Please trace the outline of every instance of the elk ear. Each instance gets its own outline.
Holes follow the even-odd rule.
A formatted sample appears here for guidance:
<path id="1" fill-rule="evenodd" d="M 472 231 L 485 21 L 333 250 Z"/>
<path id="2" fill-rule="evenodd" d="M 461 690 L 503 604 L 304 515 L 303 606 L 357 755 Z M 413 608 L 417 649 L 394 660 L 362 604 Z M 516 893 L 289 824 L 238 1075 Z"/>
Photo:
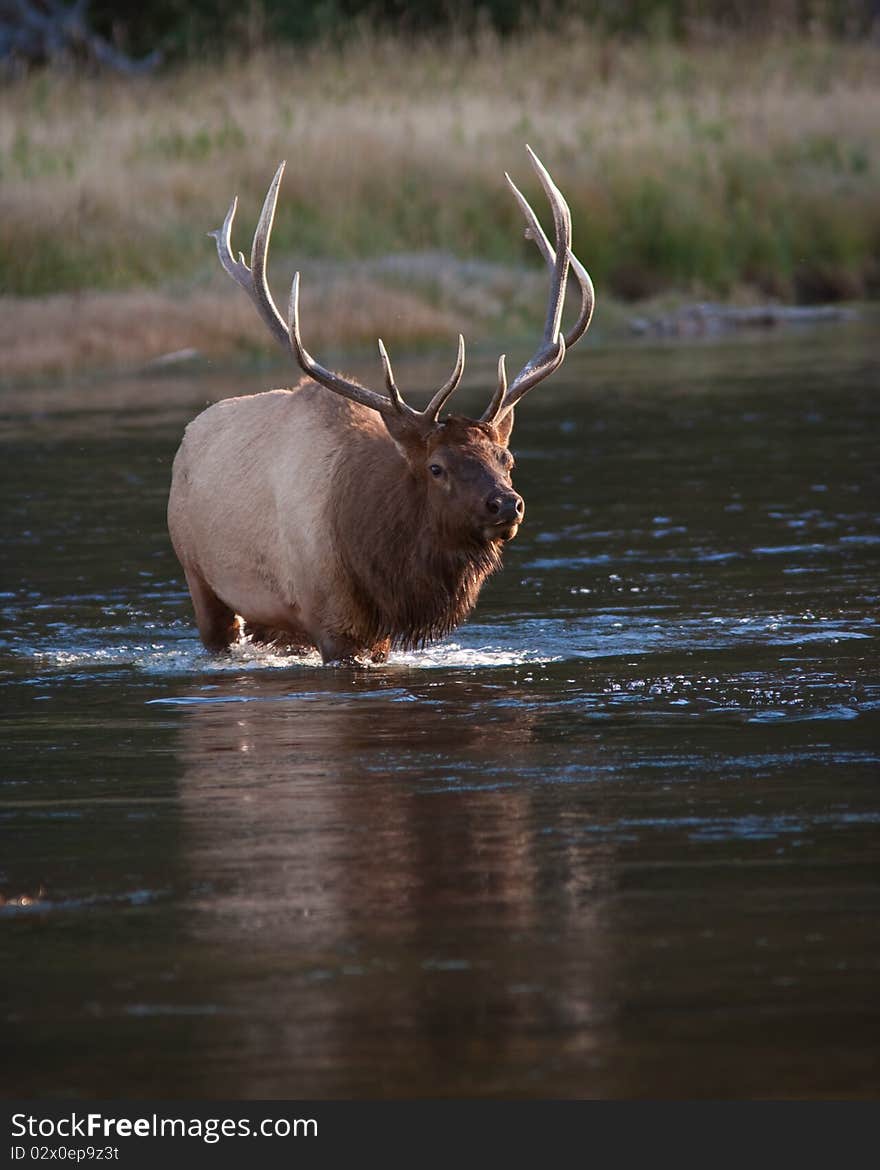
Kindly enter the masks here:
<path id="1" fill-rule="evenodd" d="M 494 426 L 498 439 L 499 445 L 506 447 L 508 446 L 514 423 L 514 416 L 515 412 L 512 407 Z"/>
<path id="2" fill-rule="evenodd" d="M 423 459 L 425 448 L 425 437 L 411 419 L 404 415 L 395 415 L 382 412 L 380 416 L 391 438 L 400 452 L 408 462 L 415 461 L 419 462 Z"/>

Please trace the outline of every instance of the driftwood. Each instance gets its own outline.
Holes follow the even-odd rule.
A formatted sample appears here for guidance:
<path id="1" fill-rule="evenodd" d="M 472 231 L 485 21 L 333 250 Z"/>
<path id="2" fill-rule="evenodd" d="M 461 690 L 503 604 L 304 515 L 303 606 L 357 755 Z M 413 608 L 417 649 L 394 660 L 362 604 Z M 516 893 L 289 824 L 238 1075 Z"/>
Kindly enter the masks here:
<path id="1" fill-rule="evenodd" d="M 735 307 L 712 303 L 699 303 L 686 306 L 670 313 L 652 317 L 640 316 L 630 318 L 629 325 L 632 332 L 646 335 L 669 336 L 691 336 L 712 335 L 735 330 L 755 328 L 774 328 L 787 325 L 807 325 L 821 322 L 847 320 L 856 316 L 855 309 L 839 306 L 788 306 L 775 304 L 747 307 Z"/>
<path id="2" fill-rule="evenodd" d="M 13 71 L 46 65 L 56 65 L 101 68 L 132 76 L 147 73 L 161 62 L 161 53 L 157 50 L 138 60 L 129 57 L 91 29 L 87 22 L 88 0 L 76 0 L 72 5 L 65 5 L 56 0 L 0 0 L 0 68 Z"/>

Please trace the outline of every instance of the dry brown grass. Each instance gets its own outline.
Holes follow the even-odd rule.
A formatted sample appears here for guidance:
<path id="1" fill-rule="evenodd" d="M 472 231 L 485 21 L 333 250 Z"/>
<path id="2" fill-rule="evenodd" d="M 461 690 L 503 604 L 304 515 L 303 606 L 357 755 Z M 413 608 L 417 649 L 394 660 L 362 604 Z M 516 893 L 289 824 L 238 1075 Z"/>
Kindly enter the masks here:
<path id="1" fill-rule="evenodd" d="M 880 152 L 878 47 L 801 38 L 750 44 L 727 40 L 686 49 L 669 43 L 622 44 L 598 40 L 577 24 L 566 37 L 535 34 L 501 44 L 490 36 L 475 44 L 411 45 L 376 37 L 337 51 L 260 55 L 224 68 L 198 66 L 140 82 L 41 76 L 7 87 L 0 110 L 0 267 L 3 291 L 21 295 L 94 289 L 126 290 L 126 295 L 51 302 L 82 339 L 50 342 L 57 362 L 138 360 L 154 349 L 264 344 L 241 293 L 216 283 L 213 247 L 203 233 L 220 222 L 233 192 L 241 195 L 238 243 L 246 246 L 266 185 L 280 157 L 289 158 L 276 229 L 276 272 L 318 257 L 344 260 L 431 248 L 520 266 L 531 262 L 501 174 L 510 169 L 532 192 L 523 147 L 527 140 L 539 149 L 573 204 L 577 247 L 603 290 L 634 297 L 667 288 L 726 295 L 743 286 L 784 298 L 870 295 L 879 284 L 880 210 L 875 191 Z M 469 324 L 462 297 L 445 298 L 423 281 L 408 289 L 396 279 L 384 306 L 412 337 Z M 352 332 L 384 330 L 374 281 L 365 297 L 355 295 L 336 318 L 312 321 L 313 334 L 340 345 Z M 20 327 L 5 324 L 19 356 L 3 360 L 8 371 L 27 366 Z"/>
<path id="2" fill-rule="evenodd" d="M 267 334 L 249 301 L 231 289 L 223 293 L 198 290 L 184 299 L 158 291 L 91 292 L 24 298 L 0 297 L 0 377 L 7 379 L 57 372 L 68 373 L 83 369 L 125 369 L 186 355 L 215 357 L 265 349 Z M 357 343 L 378 337 L 393 322 L 395 331 L 411 342 L 455 335 L 456 323 L 448 314 L 431 306 L 414 294 L 357 281 L 346 288 L 318 289 L 311 298 L 309 345 L 336 344 L 342 335 Z"/>

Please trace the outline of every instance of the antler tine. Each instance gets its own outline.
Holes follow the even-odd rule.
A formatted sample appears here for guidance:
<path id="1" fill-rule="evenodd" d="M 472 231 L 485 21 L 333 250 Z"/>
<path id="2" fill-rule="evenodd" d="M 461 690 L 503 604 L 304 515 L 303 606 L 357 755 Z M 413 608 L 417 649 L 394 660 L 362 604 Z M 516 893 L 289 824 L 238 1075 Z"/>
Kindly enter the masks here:
<path id="1" fill-rule="evenodd" d="M 218 256 L 224 269 L 248 294 L 255 303 L 262 318 L 278 341 L 286 348 L 289 342 L 287 327 L 271 296 L 266 279 L 266 259 L 269 237 L 272 228 L 279 187 L 285 166 L 283 160 L 277 170 L 266 196 L 252 245 L 251 268 L 247 266 L 242 253 L 236 261 L 231 245 L 231 232 L 238 204 L 237 196 L 233 199 L 221 228 L 207 234 L 216 240 Z"/>
<path id="2" fill-rule="evenodd" d="M 484 415 L 484 420 L 491 420 L 495 418 L 499 411 L 507 390 L 506 355 L 502 354 L 499 358 L 498 365 L 498 380 L 497 387 L 489 406 Z"/>
<path id="3" fill-rule="evenodd" d="M 554 372 L 563 361 L 567 348 L 575 344 L 587 329 L 592 315 L 594 296 L 592 283 L 584 267 L 574 256 L 571 249 L 571 216 L 567 203 L 546 169 L 532 150 L 527 147 L 530 159 L 550 203 L 554 219 L 556 247 L 552 248 L 532 208 L 507 174 L 507 180 L 527 221 L 526 236 L 533 239 L 553 272 L 543 336 L 539 348 L 504 392 L 496 392 L 481 421 L 494 422 L 509 412 L 526 392 Z M 567 335 L 563 336 L 560 328 L 569 268 L 573 272 L 581 290 L 581 306 L 577 321 Z"/>
<path id="4" fill-rule="evenodd" d="M 305 373 L 327 388 L 343 396 L 384 414 L 398 413 L 395 401 L 371 390 L 353 381 L 344 378 L 320 365 L 308 352 L 303 345 L 300 332 L 299 311 L 299 295 L 300 273 L 296 272 L 292 282 L 289 306 L 288 333 L 290 346 L 298 363 Z"/>
<path id="5" fill-rule="evenodd" d="M 586 331 L 590 324 L 594 307 L 595 297 L 592 281 L 586 269 L 569 247 L 568 256 L 570 274 L 574 275 L 580 289 L 581 297 L 581 304 L 578 317 L 574 325 L 565 335 L 566 350 L 570 350 Z M 523 195 L 508 177 L 508 181 L 527 221 L 526 237 L 534 240 L 546 262 L 551 269 L 555 268 L 556 257 L 535 213 Z"/>
<path id="6" fill-rule="evenodd" d="M 273 226 L 279 188 L 286 165 L 284 159 L 277 169 L 266 195 L 252 243 L 251 264 L 257 304 L 265 320 L 270 320 L 276 336 L 282 337 L 282 344 L 286 345 L 288 341 L 288 332 L 283 318 L 275 304 L 268 286 L 266 274 L 266 264 L 269 240 Z"/>
<path id="7" fill-rule="evenodd" d="M 527 144 L 526 149 L 533 167 L 550 202 L 554 221 L 556 240 L 555 260 L 543 340 L 545 346 L 554 343 L 559 333 L 564 302 L 568 268 L 568 256 L 571 245 L 571 222 L 570 211 L 566 202 L 548 172 L 532 149 Z M 508 184 L 513 185 L 508 176 Z"/>
<path id="8" fill-rule="evenodd" d="M 378 341 L 378 347 L 383 369 L 386 387 L 392 404 L 398 414 L 415 413 L 406 404 L 395 382 L 389 356 L 381 338 Z"/>
<path id="9" fill-rule="evenodd" d="M 459 386 L 465 365 L 465 344 L 463 335 L 459 333 L 457 359 L 452 373 L 447 381 L 436 393 L 421 414 L 425 420 L 435 424 L 438 420 L 439 414 L 446 402 Z"/>
<path id="10" fill-rule="evenodd" d="M 573 273 L 581 291 L 581 304 L 578 317 L 574 325 L 565 336 L 566 350 L 571 349 L 587 331 L 591 322 L 595 304 L 595 293 L 593 283 L 585 267 L 569 249 L 569 260 L 570 272 Z"/>

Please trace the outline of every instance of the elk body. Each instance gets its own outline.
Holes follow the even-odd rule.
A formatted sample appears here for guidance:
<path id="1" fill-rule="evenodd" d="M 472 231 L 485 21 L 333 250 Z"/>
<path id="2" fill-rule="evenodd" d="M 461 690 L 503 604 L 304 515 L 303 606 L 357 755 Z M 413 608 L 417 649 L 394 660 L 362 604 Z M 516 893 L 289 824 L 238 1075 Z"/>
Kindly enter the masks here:
<path id="1" fill-rule="evenodd" d="M 511 481 L 513 461 L 508 449 L 517 401 L 561 364 L 566 351 L 585 333 L 592 315 L 593 291 L 589 275 L 572 253 L 569 206 L 532 150 L 528 153 L 553 210 L 556 244 L 550 244 L 528 202 L 506 176 L 527 220 L 526 234 L 536 242 L 552 273 L 546 322 L 540 347 L 509 385 L 503 355 L 498 363 L 498 387 L 480 420 L 440 413 L 462 378 L 465 346 L 462 337 L 451 377 L 421 412 L 407 405 L 397 387 L 385 346 L 378 341 L 386 393 L 376 392 L 321 366 L 303 347 L 299 319 L 299 273 L 294 277 L 287 322 L 277 311 L 266 281 L 266 255 L 284 163 L 280 165 L 267 195 L 254 238 L 250 265 L 232 255 L 230 235 L 237 204 L 234 200 L 222 228 L 214 233 L 222 267 L 249 293 L 270 330 L 293 354 L 306 376 L 295 387 L 220 401 L 190 422 L 174 462 L 168 517 L 171 540 L 185 573 L 201 639 L 210 651 L 226 650 L 244 629 L 255 638 L 319 650 L 325 662 L 383 661 L 391 646 L 417 647 L 454 629 L 475 606 L 483 581 L 500 566 L 503 544 L 515 536 L 525 508 Z M 574 326 L 563 336 L 560 324 L 569 272 L 580 288 L 580 310 Z"/>

